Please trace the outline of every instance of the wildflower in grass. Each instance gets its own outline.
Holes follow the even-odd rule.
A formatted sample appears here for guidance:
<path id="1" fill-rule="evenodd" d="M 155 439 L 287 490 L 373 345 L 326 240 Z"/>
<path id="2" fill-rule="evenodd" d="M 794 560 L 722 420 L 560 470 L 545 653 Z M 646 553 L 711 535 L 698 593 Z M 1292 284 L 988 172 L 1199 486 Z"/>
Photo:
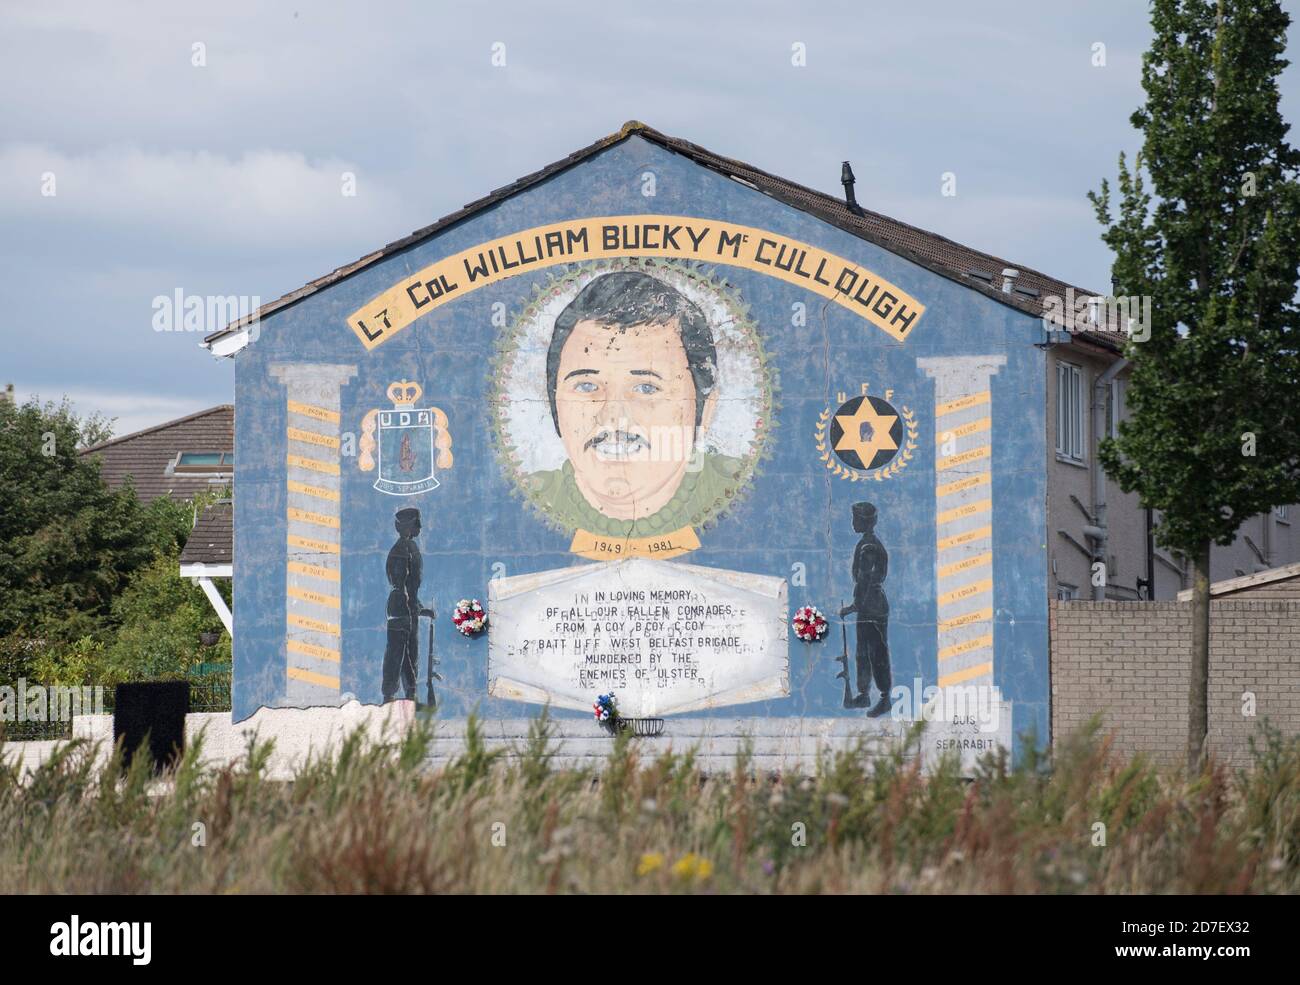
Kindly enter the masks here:
<path id="1" fill-rule="evenodd" d="M 662 868 L 665 862 L 664 856 L 660 853 L 646 853 L 641 855 L 636 871 L 638 876 L 646 876 Z"/>
<path id="2" fill-rule="evenodd" d="M 684 881 L 704 882 L 713 875 L 713 863 L 691 851 L 675 863 L 671 870 L 675 878 Z"/>

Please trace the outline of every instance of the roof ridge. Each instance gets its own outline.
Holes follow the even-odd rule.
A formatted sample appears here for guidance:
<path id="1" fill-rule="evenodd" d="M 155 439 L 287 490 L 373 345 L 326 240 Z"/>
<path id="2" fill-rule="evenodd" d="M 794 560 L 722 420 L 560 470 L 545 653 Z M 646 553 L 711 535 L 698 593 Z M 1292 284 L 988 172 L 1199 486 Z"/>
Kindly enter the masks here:
<path id="1" fill-rule="evenodd" d="M 844 205 L 844 201 L 832 194 L 783 177 L 735 158 L 719 154 L 691 141 L 680 138 L 674 138 L 637 121 L 630 121 L 625 128 L 635 123 L 643 135 L 677 144 L 684 144 L 703 154 L 735 166 L 737 171 L 745 171 L 763 176 L 775 182 L 790 186 L 822 199 L 829 204 Z M 1032 267 L 1008 260 L 984 250 L 962 243 L 947 236 L 859 205 L 859 210 L 864 217 L 871 217 L 922 234 L 928 238 L 941 241 L 971 252 L 978 253 L 1005 266 L 1012 266 L 1023 273 L 1030 273 L 1042 278 L 1075 287 L 1078 291 L 1093 294 L 1097 293 Z"/>
<path id="2" fill-rule="evenodd" d="M 235 408 L 233 404 L 218 405 L 124 435 L 112 438 L 81 450 L 79 454 L 86 454 L 103 449 L 116 444 L 215 413 L 227 410 L 233 413 Z"/>
<path id="3" fill-rule="evenodd" d="M 429 224 L 266 304 L 202 339 L 205 346 L 310 295 L 417 244 L 504 199 L 563 172 L 603 150 L 633 136 L 642 136 L 672 153 L 680 153 L 700 166 L 731 178 L 757 177 L 769 186 L 765 189 L 750 181 L 756 191 L 821 220 L 1000 303 L 1035 317 L 1043 316 L 1043 305 L 1036 292 L 1031 296 L 1001 290 L 998 284 L 971 277 L 959 262 L 946 263 L 942 256 L 929 256 L 898 235 L 890 236 L 888 231 L 914 235 L 930 243 L 947 245 L 960 252 L 1026 273 L 1043 284 L 1073 290 L 1078 294 L 1094 297 L 1096 293 L 1032 268 L 1010 261 L 880 213 L 860 208 L 851 214 L 852 223 L 839 213 L 848 207 L 842 199 L 779 176 L 739 160 L 726 157 L 685 139 L 672 137 L 636 119 L 626 121 L 620 129 L 559 160 L 496 189 Z M 1090 336 L 1112 348 L 1118 348 L 1117 333 L 1101 326 L 1071 328 L 1076 333 Z"/>

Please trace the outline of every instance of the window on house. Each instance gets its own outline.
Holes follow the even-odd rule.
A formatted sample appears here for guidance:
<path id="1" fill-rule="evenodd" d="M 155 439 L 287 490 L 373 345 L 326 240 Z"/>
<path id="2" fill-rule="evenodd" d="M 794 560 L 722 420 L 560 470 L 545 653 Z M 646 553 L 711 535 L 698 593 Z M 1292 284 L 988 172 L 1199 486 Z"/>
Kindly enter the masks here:
<path id="1" fill-rule="evenodd" d="M 1274 506 L 1272 511 L 1275 519 L 1279 522 L 1285 523 L 1289 523 L 1288 510 L 1286 505 Z"/>
<path id="2" fill-rule="evenodd" d="M 1076 462 L 1083 462 L 1085 458 L 1084 440 L 1085 436 L 1084 424 L 1083 375 L 1079 366 L 1059 361 L 1057 369 L 1056 453 L 1062 458 Z"/>
<path id="3" fill-rule="evenodd" d="M 1115 378 L 1109 385 L 1106 402 L 1106 434 L 1113 439 L 1119 436 L 1118 427 L 1124 416 L 1124 404 L 1123 381 Z"/>
<path id="4" fill-rule="evenodd" d="M 1057 582 L 1056 597 L 1058 601 L 1069 601 L 1076 600 L 1078 591 L 1077 586 L 1067 584 L 1062 582 Z"/>
<path id="5" fill-rule="evenodd" d="M 181 452 L 174 463 L 173 472 L 178 473 L 194 474 L 229 473 L 233 471 L 234 456 L 232 452 Z"/>

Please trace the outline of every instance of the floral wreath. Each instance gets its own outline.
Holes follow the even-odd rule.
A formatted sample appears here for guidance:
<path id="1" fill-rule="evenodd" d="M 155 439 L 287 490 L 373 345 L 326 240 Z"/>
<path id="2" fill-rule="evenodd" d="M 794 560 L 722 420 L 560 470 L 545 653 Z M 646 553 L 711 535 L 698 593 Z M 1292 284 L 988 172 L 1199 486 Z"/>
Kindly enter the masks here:
<path id="1" fill-rule="evenodd" d="M 487 622 L 487 615 L 478 599 L 462 599 L 457 602 L 452 614 L 452 621 L 456 628 L 465 636 L 472 637 L 483 631 Z"/>
<path id="2" fill-rule="evenodd" d="M 600 724 L 612 727 L 616 725 L 619 717 L 616 699 L 613 693 L 599 695 L 593 704 L 594 718 Z"/>
<path id="3" fill-rule="evenodd" d="M 586 261 L 569 264 L 563 274 L 550 273 L 544 283 L 533 283 L 532 295 L 498 338 L 488 382 L 492 408 L 491 433 L 496 452 L 514 489 L 549 526 L 564 533 L 572 529 L 556 518 L 544 496 L 528 482 L 518 446 L 511 440 L 508 410 L 513 398 L 509 386 L 527 328 L 549 303 L 566 292 L 575 294 L 601 274 L 628 270 L 645 272 L 674 286 L 696 286 L 706 290 L 726 308 L 726 317 L 710 324 L 716 344 L 728 343 L 748 355 L 758 377 L 753 438 L 741 460 L 743 465 L 728 489 L 729 495 L 705 504 L 690 518 L 691 526 L 709 526 L 741 501 L 759 470 L 759 461 L 771 457 L 772 432 L 776 423 L 778 376 L 764 349 L 758 327 L 747 306 L 730 283 L 699 262 L 638 257 Z"/>
<path id="4" fill-rule="evenodd" d="M 796 610 L 791 623 L 797 637 L 806 642 L 818 642 L 828 633 L 828 623 L 823 613 L 816 606 L 806 605 Z"/>

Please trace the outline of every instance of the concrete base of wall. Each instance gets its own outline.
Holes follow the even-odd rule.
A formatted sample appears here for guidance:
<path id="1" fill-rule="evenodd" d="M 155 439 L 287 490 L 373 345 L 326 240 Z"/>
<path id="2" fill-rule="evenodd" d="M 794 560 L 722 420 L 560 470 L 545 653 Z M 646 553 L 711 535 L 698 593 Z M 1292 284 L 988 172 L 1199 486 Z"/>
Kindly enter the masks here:
<path id="1" fill-rule="evenodd" d="M 269 777 L 287 780 L 307 759 L 333 755 L 344 737 L 360 729 L 371 740 L 386 738 L 389 742 L 402 735 L 414 719 L 414 703 L 401 701 L 385 706 L 366 706 L 354 701 L 340 707 L 297 709 L 262 709 L 245 722 L 232 723 L 229 712 L 188 714 L 186 721 L 186 745 L 202 740 L 202 762 L 218 767 L 237 762 L 246 754 L 251 739 L 275 742 L 268 766 Z M 81 715 L 73 720 L 73 740 L 86 740 L 95 747 L 98 760 L 105 761 L 113 748 L 113 719 L 111 715 Z M 0 757 L 7 762 L 19 761 L 25 775 L 42 764 L 59 748 L 68 744 L 65 740 L 7 743 L 0 750 Z"/>
<path id="2" fill-rule="evenodd" d="M 66 740 L 38 740 L 31 741 L 6 742 L 0 748 L 0 762 L 7 767 L 18 766 L 20 777 L 24 778 L 46 761 L 60 747 L 67 744 Z"/>
<path id="3" fill-rule="evenodd" d="M 737 755 L 748 746 L 753 768 L 763 771 L 813 773 L 821 754 L 860 747 L 868 758 L 890 754 L 901 745 L 913 724 L 902 719 L 861 718 L 668 718 L 661 736 L 634 739 L 643 759 L 693 751 L 697 765 L 707 773 L 733 770 Z M 343 738 L 359 729 L 370 739 L 392 741 L 402 736 L 415 720 L 414 704 L 402 700 L 386 706 L 364 706 L 354 701 L 338 708 L 262 709 L 246 721 L 232 724 L 229 713 L 195 713 L 186 718 L 187 744 L 202 738 L 202 761 L 216 767 L 236 763 L 246 755 L 251 740 L 275 741 L 267 772 L 272 779 L 288 780 L 305 761 L 335 754 Z M 957 754 L 968 774 L 981 756 L 1000 746 L 1011 747 L 1011 711 L 1004 702 L 996 727 L 986 732 L 968 724 L 935 721 L 928 724 L 920 742 L 924 767 L 932 768 L 944 752 Z M 553 767 L 602 769 L 614 745 L 611 736 L 590 719 L 553 718 Z M 502 752 L 507 761 L 522 755 L 532 718 L 482 719 L 481 723 L 485 746 Z M 434 720 L 432 745 L 429 768 L 442 769 L 465 750 L 466 719 Z M 112 749 L 112 715 L 85 715 L 74 719 L 73 736 L 93 743 L 102 762 Z M 0 752 L 7 761 L 19 758 L 25 773 L 37 768 L 65 741 L 7 743 Z"/>
<path id="4" fill-rule="evenodd" d="M 765 772 L 814 773 L 819 756 L 832 752 L 853 750 L 858 743 L 868 759 L 889 755 L 901 746 L 912 724 L 901 719 L 831 718 L 726 718 L 676 717 L 667 719 L 661 736 L 634 738 L 636 751 L 645 761 L 670 752 L 680 755 L 692 751 L 696 763 L 704 772 L 728 772 L 734 768 L 738 754 L 748 748 L 752 768 Z M 936 721 L 928 724 L 920 743 L 924 767 L 932 768 L 946 750 L 959 753 L 964 771 L 970 773 L 981 755 L 994 750 L 1000 744 L 1010 748 L 1010 724 L 989 733 Z M 591 719 L 554 719 L 552 745 L 555 768 L 602 768 L 613 748 L 613 738 Z M 480 726 L 486 748 L 501 751 L 507 760 L 519 757 L 525 747 L 531 718 L 482 720 Z M 431 765 L 443 767 L 463 751 L 467 722 L 462 719 L 435 723 Z M 1010 723 L 1009 709 L 1002 720 Z"/>

